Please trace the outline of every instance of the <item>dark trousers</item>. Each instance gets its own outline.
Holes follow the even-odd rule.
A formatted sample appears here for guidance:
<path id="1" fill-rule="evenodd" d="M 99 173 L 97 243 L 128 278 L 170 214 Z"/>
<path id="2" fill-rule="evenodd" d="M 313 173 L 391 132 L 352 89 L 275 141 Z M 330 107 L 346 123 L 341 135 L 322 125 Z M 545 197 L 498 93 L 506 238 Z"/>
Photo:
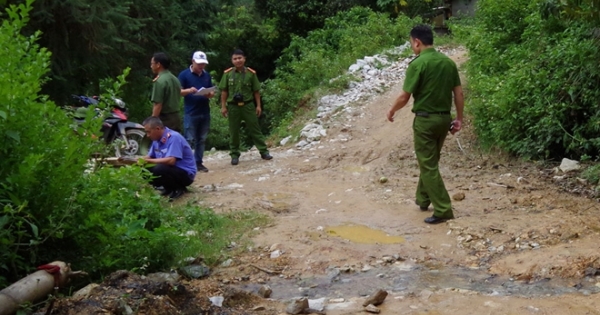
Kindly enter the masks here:
<path id="1" fill-rule="evenodd" d="M 194 148 L 194 155 L 196 164 L 203 164 L 203 157 L 205 149 L 205 144 L 210 128 L 210 113 L 202 115 L 184 115 L 184 127 L 185 135 L 186 139 L 192 148 Z"/>
<path id="2" fill-rule="evenodd" d="M 150 183 L 154 186 L 163 186 L 167 192 L 168 191 L 180 190 L 190 185 L 194 181 L 190 177 L 187 172 L 182 169 L 175 166 L 168 165 L 162 164 L 158 164 L 154 166 L 147 169 L 152 173 L 153 177 Z"/>
<path id="3" fill-rule="evenodd" d="M 179 133 L 181 133 L 181 120 L 180 113 L 178 112 L 173 112 L 175 113 L 170 113 L 166 114 L 162 113 L 159 116 L 160 119 L 166 127 Z"/>

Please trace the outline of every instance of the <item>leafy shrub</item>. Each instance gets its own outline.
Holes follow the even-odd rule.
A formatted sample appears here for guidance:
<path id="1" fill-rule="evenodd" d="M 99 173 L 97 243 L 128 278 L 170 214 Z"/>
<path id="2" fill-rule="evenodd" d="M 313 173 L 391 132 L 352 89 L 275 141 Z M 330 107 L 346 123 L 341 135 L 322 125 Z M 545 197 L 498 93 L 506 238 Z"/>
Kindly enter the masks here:
<path id="1" fill-rule="evenodd" d="M 467 44 L 471 55 L 468 72 L 471 95 L 468 108 L 475 117 L 474 123 L 483 144 L 489 146 L 496 145 L 514 154 L 532 158 L 561 158 L 565 156 L 575 158 L 584 155 L 597 157 L 600 152 L 600 103 L 600 69 L 596 66 L 600 56 L 599 43 L 593 32 L 593 23 L 586 21 L 562 19 L 546 14 L 540 1 L 515 0 L 503 1 L 480 0 L 478 4 L 477 18 L 474 25 L 469 30 L 470 37 Z"/>
<path id="2" fill-rule="evenodd" d="M 418 22 L 401 15 L 394 21 L 384 14 L 374 12 L 369 9 L 361 7 L 355 7 L 350 10 L 339 13 L 335 16 L 327 19 L 324 27 L 310 32 L 306 38 L 294 37 L 290 45 L 284 51 L 278 61 L 275 79 L 264 82 L 263 96 L 266 110 L 269 112 L 268 121 L 271 127 L 277 127 L 292 112 L 309 103 L 315 89 L 332 79 L 344 73 L 348 67 L 358 59 L 366 55 L 378 53 L 386 48 L 397 46 L 407 41 L 410 29 Z"/>
<path id="3" fill-rule="evenodd" d="M 21 35 L 21 29 L 27 22 L 31 5 L 29 1 L 25 4 L 10 7 L 7 11 L 9 16 L 0 26 L 0 60 L 4 65 L 0 78 L 0 136 L 5 140 L 0 152 L 3 157 L 0 161 L 0 288 L 31 271 L 35 266 L 55 260 L 64 260 L 72 264 L 74 268 L 88 271 L 94 278 L 114 270 L 142 268 L 148 271 L 163 269 L 180 264 L 184 258 L 202 256 L 210 263 L 215 261 L 230 238 L 235 237 L 236 216 L 218 216 L 211 211 L 186 204 L 175 206 L 158 197 L 145 180 L 146 170 L 138 166 L 115 168 L 90 165 L 89 156 L 103 149 L 92 135 L 100 128 L 101 119 L 91 119 L 92 110 L 84 125 L 75 132 L 71 126 L 71 120 L 64 111 L 39 93 L 45 75 L 48 71 L 50 53 L 36 44 L 39 33 L 26 37 Z M 105 81 L 103 86 L 109 90 L 106 99 L 113 95 L 118 95 L 128 70 L 116 81 Z"/>

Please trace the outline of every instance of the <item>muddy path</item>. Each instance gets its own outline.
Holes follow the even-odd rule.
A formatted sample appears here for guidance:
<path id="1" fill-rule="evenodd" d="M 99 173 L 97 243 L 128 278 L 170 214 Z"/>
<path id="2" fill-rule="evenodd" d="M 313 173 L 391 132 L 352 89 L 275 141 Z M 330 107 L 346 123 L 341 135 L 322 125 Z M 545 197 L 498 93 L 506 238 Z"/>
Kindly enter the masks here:
<path id="1" fill-rule="evenodd" d="M 297 149 L 293 144 L 272 149 L 273 161 L 263 161 L 255 150 L 242 154 L 239 166 L 231 166 L 226 152 L 208 155 L 205 164 L 211 172 L 199 174 L 194 185 L 196 192 L 187 197 L 220 213 L 236 209 L 255 209 L 272 217 L 273 224 L 258 231 L 252 239 L 253 247 L 232 258 L 232 265 L 215 272 L 215 280 L 230 283 L 243 276 L 250 278 L 238 285 L 252 291 L 265 281 L 274 288 L 273 298 L 285 300 L 295 296 L 332 299 L 343 298 L 345 303 L 328 305 L 327 314 L 345 314 L 363 311 L 359 301 L 376 288 L 384 288 L 392 294 L 381 307 L 384 313 L 399 314 L 600 314 L 600 306 L 594 294 L 599 291 L 600 279 L 596 277 L 596 268 L 600 267 L 597 238 L 600 230 L 599 205 L 596 201 L 564 192 L 553 182 L 554 170 L 496 155 L 480 153 L 468 122 L 465 131 L 447 138 L 442 154 L 441 172 L 453 201 L 456 219 L 436 226 L 425 225 L 422 220 L 432 212 L 421 212 L 414 202 L 414 192 L 419 176 L 413 150 L 410 105 L 398 112 L 395 124 L 385 121 L 385 113 L 402 88 L 400 84 L 367 102 L 353 104 L 352 109 L 324 120 L 328 135 L 309 149 Z M 247 266 L 251 264 L 270 270 L 281 270 L 281 275 L 274 276 Z M 451 56 L 460 65 L 467 59 L 465 51 Z"/>

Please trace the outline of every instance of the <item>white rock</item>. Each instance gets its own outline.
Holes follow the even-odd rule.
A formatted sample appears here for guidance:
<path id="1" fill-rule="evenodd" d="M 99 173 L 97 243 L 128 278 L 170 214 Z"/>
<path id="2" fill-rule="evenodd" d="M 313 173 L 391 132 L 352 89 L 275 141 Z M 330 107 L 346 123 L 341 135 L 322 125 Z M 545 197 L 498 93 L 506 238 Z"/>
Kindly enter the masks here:
<path id="1" fill-rule="evenodd" d="M 325 298 L 321 298 L 319 299 L 309 299 L 308 301 L 310 310 L 311 309 L 313 309 L 318 311 L 321 312 L 324 310 L 325 306 Z"/>
<path id="2" fill-rule="evenodd" d="M 566 173 L 571 171 L 578 170 L 580 167 L 579 162 L 565 158 L 563 158 L 563 159 L 560 166 L 559 165 L 560 170 Z"/>
<path id="3" fill-rule="evenodd" d="M 280 250 L 276 250 L 272 252 L 271 251 L 270 257 L 271 259 L 275 259 L 281 256 L 282 252 Z"/>
<path id="4" fill-rule="evenodd" d="M 357 64 L 354 64 L 350 66 L 348 70 L 350 72 L 355 72 L 361 69 L 361 66 Z"/>
<path id="5" fill-rule="evenodd" d="M 285 145 L 291 140 L 292 136 L 288 136 L 284 138 L 280 141 L 280 145 L 283 146 Z"/>
<path id="6" fill-rule="evenodd" d="M 213 305 L 218 307 L 222 307 L 222 304 L 224 300 L 224 297 L 220 296 L 213 296 L 215 297 L 210 297 L 209 300 L 211 301 Z"/>
<path id="7" fill-rule="evenodd" d="M 331 299 L 327 302 L 332 303 L 342 303 L 346 300 L 343 298 L 333 298 L 335 299 Z"/>

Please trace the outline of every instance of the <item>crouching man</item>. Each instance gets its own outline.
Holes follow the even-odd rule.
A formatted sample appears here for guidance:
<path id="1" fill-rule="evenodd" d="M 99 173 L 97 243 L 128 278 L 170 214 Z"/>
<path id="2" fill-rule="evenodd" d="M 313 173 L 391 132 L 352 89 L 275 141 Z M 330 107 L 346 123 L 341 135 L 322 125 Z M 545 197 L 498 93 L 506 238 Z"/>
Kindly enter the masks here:
<path id="1" fill-rule="evenodd" d="M 153 175 L 151 184 L 156 187 L 160 186 L 164 187 L 163 196 L 168 196 L 170 201 L 174 200 L 184 194 L 187 186 L 191 185 L 197 172 L 196 163 L 190 146 L 181 134 L 166 127 L 160 119 L 156 117 L 148 117 L 143 123 L 147 136 L 153 141 L 148 156 L 143 157 L 147 163 L 156 164 L 148 169 Z"/>

